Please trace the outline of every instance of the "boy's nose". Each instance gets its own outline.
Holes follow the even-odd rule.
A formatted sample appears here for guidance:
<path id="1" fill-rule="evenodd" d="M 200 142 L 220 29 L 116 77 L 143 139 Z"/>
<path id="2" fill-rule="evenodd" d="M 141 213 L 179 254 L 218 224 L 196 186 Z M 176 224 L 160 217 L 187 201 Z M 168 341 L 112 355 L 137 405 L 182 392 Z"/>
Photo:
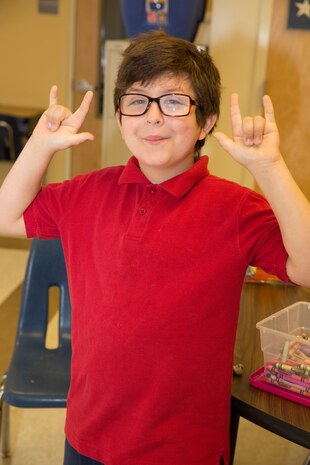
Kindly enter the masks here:
<path id="1" fill-rule="evenodd" d="M 148 110 L 146 114 L 147 118 L 147 122 L 150 124 L 158 124 L 163 121 L 163 116 L 157 102 L 151 102 L 151 103 Z"/>

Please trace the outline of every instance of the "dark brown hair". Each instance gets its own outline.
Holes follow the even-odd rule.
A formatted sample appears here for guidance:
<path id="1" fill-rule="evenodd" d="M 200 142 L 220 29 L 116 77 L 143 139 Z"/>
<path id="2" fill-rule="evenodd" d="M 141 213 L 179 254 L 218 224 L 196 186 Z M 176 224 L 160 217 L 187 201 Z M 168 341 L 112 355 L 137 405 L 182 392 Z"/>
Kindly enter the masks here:
<path id="1" fill-rule="evenodd" d="M 115 111 L 119 110 L 119 97 L 124 93 L 135 83 L 148 84 L 165 73 L 178 77 L 184 77 L 188 79 L 193 89 L 195 100 L 200 104 L 196 108 L 196 120 L 202 128 L 208 116 L 215 115 L 219 116 L 220 108 L 221 81 L 219 72 L 207 50 L 198 49 L 193 43 L 169 35 L 160 30 L 141 34 L 134 38 L 123 54 L 123 60 L 119 68 L 114 91 L 114 99 Z M 203 145 L 204 140 L 198 140 L 195 147 L 198 152 Z"/>

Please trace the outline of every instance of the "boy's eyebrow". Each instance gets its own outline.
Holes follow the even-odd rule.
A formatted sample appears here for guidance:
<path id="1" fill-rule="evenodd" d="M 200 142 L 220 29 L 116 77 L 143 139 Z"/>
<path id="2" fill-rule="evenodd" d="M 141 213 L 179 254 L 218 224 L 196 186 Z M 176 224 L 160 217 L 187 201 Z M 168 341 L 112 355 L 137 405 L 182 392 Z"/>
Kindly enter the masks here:
<path id="1" fill-rule="evenodd" d="M 145 94 L 146 91 L 144 87 L 129 87 L 126 92 L 127 93 L 136 93 Z M 161 96 L 162 95 L 173 93 L 183 93 L 184 91 L 180 88 L 167 88 L 169 89 L 165 89 L 161 92 Z"/>

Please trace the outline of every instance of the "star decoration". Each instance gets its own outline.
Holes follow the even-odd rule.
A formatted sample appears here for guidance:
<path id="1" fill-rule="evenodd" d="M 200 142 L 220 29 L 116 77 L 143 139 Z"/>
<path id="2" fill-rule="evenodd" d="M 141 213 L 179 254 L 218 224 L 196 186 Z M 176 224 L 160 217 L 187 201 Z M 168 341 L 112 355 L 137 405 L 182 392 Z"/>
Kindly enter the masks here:
<path id="1" fill-rule="evenodd" d="M 304 0 L 303 3 L 297 2 L 295 2 L 296 7 L 298 8 L 297 17 L 304 15 L 308 18 L 310 18 L 310 0 Z"/>

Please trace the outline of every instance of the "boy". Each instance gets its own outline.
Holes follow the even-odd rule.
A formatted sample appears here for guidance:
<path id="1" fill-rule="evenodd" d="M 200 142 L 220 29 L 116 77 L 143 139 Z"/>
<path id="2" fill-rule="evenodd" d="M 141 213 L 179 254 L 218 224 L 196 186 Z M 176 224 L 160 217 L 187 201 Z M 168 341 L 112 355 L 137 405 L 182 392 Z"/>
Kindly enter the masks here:
<path id="1" fill-rule="evenodd" d="M 289 173 L 279 150 L 279 138 L 270 97 L 263 98 L 265 117 L 241 118 L 237 95 L 232 95 L 231 106 L 233 140 L 219 132 L 214 135 L 221 145 L 253 174 L 272 207 L 258 194 L 231 182 L 212 176 L 207 169 L 208 157 L 200 157 L 199 152 L 206 136 L 212 132 L 219 113 L 220 81 L 218 72 L 207 52 L 197 50 L 194 44 L 156 32 L 140 36 L 126 49 L 116 82 L 115 97 L 116 116 L 121 134 L 133 155 L 125 167 L 113 167 L 77 177 L 70 181 L 41 188 L 41 181 L 55 151 L 92 139 L 91 133 L 77 133 L 88 111 L 92 95 L 87 93 L 79 109 L 74 113 L 57 104 L 57 87 L 51 89 L 49 108 L 41 118 L 32 136 L 9 174 L 0 191 L 0 230 L 4 233 L 47 239 L 61 237 L 67 265 L 72 305 L 72 368 L 67 410 L 65 464 L 146 465 L 228 465 L 228 434 L 232 361 L 239 302 L 244 277 L 248 264 L 260 266 L 284 280 L 310 286 L 310 262 L 308 242 L 310 234 L 310 207 Z M 233 269 L 224 285 L 219 278 L 224 268 Z"/>

